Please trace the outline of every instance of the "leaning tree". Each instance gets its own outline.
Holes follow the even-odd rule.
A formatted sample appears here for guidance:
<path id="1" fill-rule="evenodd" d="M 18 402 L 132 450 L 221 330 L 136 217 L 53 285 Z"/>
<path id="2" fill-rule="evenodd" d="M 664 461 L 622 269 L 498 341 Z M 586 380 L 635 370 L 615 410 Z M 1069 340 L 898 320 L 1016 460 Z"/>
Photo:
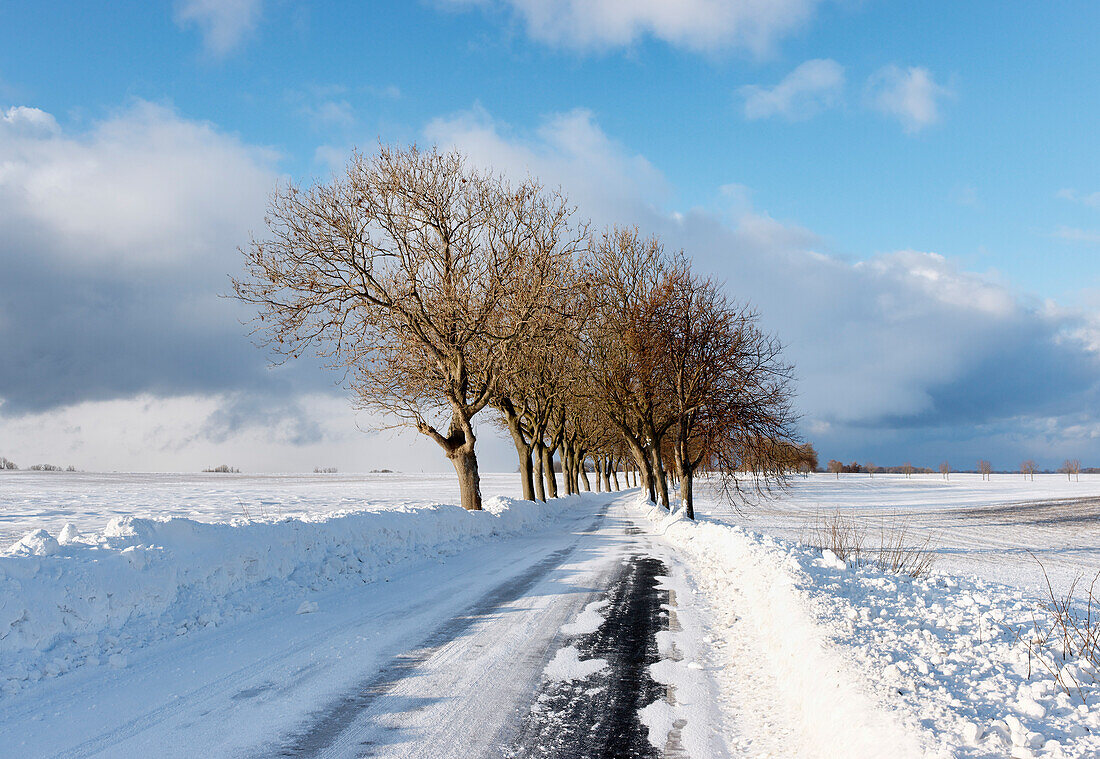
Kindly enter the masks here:
<path id="1" fill-rule="evenodd" d="M 539 220 L 569 217 L 563 198 L 545 193 L 532 181 L 512 188 L 502 180 L 470 168 L 461 153 L 382 146 L 376 155 L 353 154 L 344 174 L 307 188 L 291 183 L 276 189 L 267 216 L 268 234 L 245 249 L 246 274 L 232 283 L 237 297 L 258 307 L 257 332 L 283 361 L 312 349 L 331 367 L 342 372 L 360 407 L 381 412 L 429 437 L 441 447 L 457 472 L 464 509 L 481 509 L 474 418 L 492 401 L 512 346 L 523 340 L 542 304 L 554 295 L 557 250 L 538 245 Z"/>

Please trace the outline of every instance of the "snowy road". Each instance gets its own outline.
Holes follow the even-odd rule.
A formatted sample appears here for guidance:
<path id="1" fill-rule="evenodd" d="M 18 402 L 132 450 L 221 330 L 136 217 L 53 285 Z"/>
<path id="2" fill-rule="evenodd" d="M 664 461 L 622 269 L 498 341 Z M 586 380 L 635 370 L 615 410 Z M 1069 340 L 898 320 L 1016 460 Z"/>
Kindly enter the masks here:
<path id="1" fill-rule="evenodd" d="M 469 757 L 511 754 L 527 756 L 653 756 L 637 711 L 665 691 L 647 678 L 646 667 L 657 659 L 656 632 L 668 615 L 660 608 L 668 595 L 655 589 L 663 564 L 648 556 L 649 540 L 633 525 L 622 502 L 630 497 L 586 501 L 575 516 L 543 533 L 503 540 L 413 567 L 402 576 L 316 597 L 316 613 L 294 614 L 296 604 L 260 618 L 197 633 L 146 649 L 123 669 L 100 667 L 66 676 L 11 701 L 0 717 L 1 742 L 21 756 L 287 756 Z M 561 696 L 570 673 L 558 684 L 542 672 L 564 643 L 573 639 L 586 656 L 606 656 L 609 666 L 597 676 L 617 684 L 610 688 L 579 687 L 555 717 L 546 711 L 547 691 Z M 603 637 L 562 631 L 598 599 L 611 599 Z M 599 749 L 587 752 L 588 737 L 579 733 L 609 700 L 621 702 L 614 718 L 603 722 Z M 624 630 L 642 634 L 642 640 L 621 637 Z M 609 654 L 608 641 L 618 641 L 620 652 Z"/>
<path id="2" fill-rule="evenodd" d="M 279 514 L 278 482 L 245 478 L 213 496 L 204 481 L 172 484 L 140 477 L 127 498 L 148 503 L 150 513 L 188 513 L 203 520 L 118 518 L 96 533 L 70 528 L 29 533 L 0 560 L 0 756 L 219 757 L 320 756 L 557 758 L 562 757 L 771 757 L 879 759 L 888 745 L 891 757 L 1097 756 L 1100 751 L 1100 692 L 1087 661 L 1064 662 L 1020 637 L 1035 625 L 1037 608 L 1020 587 L 948 572 L 913 578 L 846 564 L 829 553 L 773 535 L 801 536 L 825 512 L 902 522 L 950 561 L 1010 576 L 1031 549 L 1058 573 L 1095 557 L 1100 479 L 1013 481 L 805 478 L 780 500 L 737 516 L 704 502 L 699 524 L 638 501 L 638 492 L 567 497 L 541 505 L 494 495 L 477 514 L 438 503 L 427 485 L 408 495 L 400 484 L 340 516 L 330 513 L 327 498 L 355 505 L 364 481 L 351 477 L 313 492 L 306 476 L 290 482 L 303 517 L 218 521 L 213 499 Z M 500 476 L 490 483 L 502 491 L 514 480 Z M 183 487 L 196 495 L 174 506 Z M 90 491 L 88 503 L 110 500 Z"/>

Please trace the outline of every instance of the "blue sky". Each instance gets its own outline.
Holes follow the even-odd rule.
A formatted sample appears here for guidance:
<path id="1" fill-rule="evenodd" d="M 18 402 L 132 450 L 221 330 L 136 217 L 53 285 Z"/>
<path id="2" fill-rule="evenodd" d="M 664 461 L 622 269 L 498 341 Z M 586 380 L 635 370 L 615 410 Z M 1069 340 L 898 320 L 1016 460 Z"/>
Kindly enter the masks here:
<path id="1" fill-rule="evenodd" d="M 306 455 L 327 461 L 392 455 L 392 440 L 346 428 L 342 394 L 312 365 L 272 373 L 243 337 L 233 305 L 210 299 L 237 265 L 235 248 L 262 225 L 263 199 L 277 177 L 325 178 L 355 144 L 368 149 L 379 139 L 453 144 L 502 172 L 533 172 L 563 186 L 598 224 L 625 221 L 663 234 L 727 281 L 732 293 L 758 304 L 799 365 L 805 434 L 828 456 L 892 461 L 988 458 L 1006 469 L 1026 455 L 1054 466 L 1066 455 L 1100 459 L 1100 420 L 1094 419 L 1100 231 L 1100 69 L 1095 41 L 1100 9 L 1095 3 L 895 3 L 878 0 L 636 3 L 511 0 L 308 4 L 286 0 L 180 0 L 174 3 L 10 4 L 0 7 L 0 150 L 0 198 L 11 200 L 0 221 L 12 233 L 0 251 L 11 275 L 0 290 L 0 348 L 13 357 L 0 377 L 0 454 L 69 458 L 89 468 L 192 468 L 198 460 L 258 446 L 249 468 L 291 468 Z M 435 451 L 400 436 L 416 464 L 438 469 Z M 91 439 L 104 415 L 130 421 Z M 44 306 L 75 289 L 84 294 L 61 309 Z M 490 445 L 488 456 L 505 468 L 507 449 Z"/>

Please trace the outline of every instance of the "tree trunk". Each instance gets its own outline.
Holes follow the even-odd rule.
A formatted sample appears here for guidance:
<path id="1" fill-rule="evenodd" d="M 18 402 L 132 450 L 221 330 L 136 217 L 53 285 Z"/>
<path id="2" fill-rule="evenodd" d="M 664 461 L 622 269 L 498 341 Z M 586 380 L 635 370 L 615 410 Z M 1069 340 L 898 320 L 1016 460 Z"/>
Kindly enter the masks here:
<path id="1" fill-rule="evenodd" d="M 523 500 L 534 501 L 535 497 L 533 481 L 533 470 L 531 458 L 531 447 L 524 437 L 519 418 L 513 413 L 505 411 L 505 416 L 507 424 L 515 445 L 519 462 L 519 470 L 523 496 Z"/>
<path id="2" fill-rule="evenodd" d="M 637 463 L 638 466 L 635 477 L 636 482 L 640 481 L 640 487 L 646 491 L 648 500 L 654 503 L 658 502 L 652 468 L 648 452 L 643 449 Z"/>
<path id="3" fill-rule="evenodd" d="M 533 482 L 537 499 L 542 502 L 546 502 L 546 494 L 543 479 L 543 446 L 540 439 L 536 437 L 532 445 L 533 475 Z"/>
<path id="4" fill-rule="evenodd" d="M 612 466 L 612 460 L 601 457 L 600 461 L 602 465 L 602 470 L 600 473 L 603 489 L 609 493 L 612 489 L 610 479 L 610 470 Z"/>
<path id="5" fill-rule="evenodd" d="M 618 491 L 620 490 L 618 478 L 618 463 L 612 459 L 611 466 L 611 475 L 613 482 L 614 490 Z"/>
<path id="6" fill-rule="evenodd" d="M 471 510 L 482 510 L 482 501 L 480 491 L 480 481 L 476 454 L 471 450 L 465 450 L 465 445 L 455 451 L 450 458 L 458 476 L 461 496 L 461 504 L 464 509 Z"/>
<path id="7" fill-rule="evenodd" d="M 652 461 L 651 462 L 652 471 L 651 480 L 656 480 L 655 485 L 660 496 L 662 506 L 668 510 L 670 509 L 669 503 L 667 482 L 665 478 L 659 447 L 655 442 L 650 448 Z M 651 484 L 651 491 L 653 488 L 653 484 Z"/>
<path id="8" fill-rule="evenodd" d="M 418 425 L 418 431 L 434 440 L 442 448 L 454 467 L 459 481 L 461 504 L 465 510 L 482 510 L 482 502 L 480 490 L 480 480 L 475 449 L 476 440 L 468 418 L 459 416 L 460 409 L 456 409 L 452 414 L 447 436 L 445 437 L 431 426 L 423 422 Z"/>
<path id="9" fill-rule="evenodd" d="M 543 446 L 542 451 L 543 471 L 546 484 L 547 494 L 549 498 L 558 498 L 555 470 L 554 472 L 553 450 L 547 446 Z"/>
<path id="10" fill-rule="evenodd" d="M 566 495 L 572 495 L 576 493 L 575 480 L 573 475 L 574 463 L 572 451 L 568 443 L 563 442 L 559 450 L 562 464 L 563 486 Z"/>
<path id="11" fill-rule="evenodd" d="M 562 481 L 561 487 L 565 496 L 570 495 L 569 470 L 570 466 L 568 452 L 564 446 L 558 448 L 558 454 L 561 467 Z"/>
<path id="12" fill-rule="evenodd" d="M 685 516 L 689 519 L 694 520 L 695 518 L 693 504 L 693 468 L 688 464 L 684 462 L 681 466 L 681 473 L 680 490 L 682 503 Z"/>
<path id="13" fill-rule="evenodd" d="M 595 480 L 596 492 L 599 493 L 603 492 L 603 479 L 605 475 L 603 458 L 599 456 L 595 456 L 593 459 L 596 472 Z"/>
<path id="14" fill-rule="evenodd" d="M 581 486 L 585 492 L 591 492 L 592 488 L 587 474 L 586 461 L 586 456 L 582 451 L 577 458 L 577 465 L 581 480 Z"/>

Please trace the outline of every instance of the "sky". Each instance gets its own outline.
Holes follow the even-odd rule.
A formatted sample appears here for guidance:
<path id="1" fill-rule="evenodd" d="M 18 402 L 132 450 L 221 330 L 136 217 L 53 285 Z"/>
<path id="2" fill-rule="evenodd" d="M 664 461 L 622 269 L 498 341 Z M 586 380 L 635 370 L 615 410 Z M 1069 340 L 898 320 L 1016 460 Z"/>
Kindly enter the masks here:
<path id="1" fill-rule="evenodd" d="M 476 165 L 561 187 L 596 226 L 631 224 L 690 254 L 699 270 L 722 278 L 732 296 L 755 306 L 796 367 L 800 432 L 826 458 L 973 469 L 979 457 L 1011 470 L 1027 457 L 1054 468 L 1067 457 L 1100 467 L 1100 141 L 1099 5 L 1089 2 L 889 2 L 885 0 L 421 0 L 387 3 L 212 0 L 95 4 L 42 2 L 0 4 L 0 453 L 23 465 L 47 462 L 93 470 L 188 471 L 225 462 L 248 471 L 370 470 L 445 471 L 449 465 L 434 444 L 353 410 L 339 379 L 308 357 L 277 369 L 248 336 L 246 307 L 225 297 L 251 235 L 263 236 L 265 204 L 278 181 L 326 182 L 356 148 L 371 152 L 381 142 L 458 147 Z M 514 470 L 514 454 L 487 418 L 479 439 L 485 470 Z"/>

